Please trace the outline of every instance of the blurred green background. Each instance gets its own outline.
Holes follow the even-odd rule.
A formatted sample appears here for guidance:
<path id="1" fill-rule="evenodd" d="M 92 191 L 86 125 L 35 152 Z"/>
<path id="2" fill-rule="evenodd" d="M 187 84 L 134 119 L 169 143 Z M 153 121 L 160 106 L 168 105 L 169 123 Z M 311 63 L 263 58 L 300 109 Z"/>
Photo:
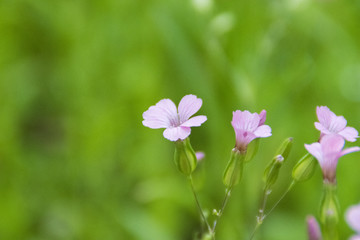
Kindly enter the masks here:
<path id="1" fill-rule="evenodd" d="M 190 240 L 202 226 L 186 178 L 179 173 L 173 162 L 174 144 L 162 137 L 162 130 L 153 130 L 142 126 L 142 113 L 162 98 L 171 98 L 176 104 L 184 95 L 192 93 L 203 99 L 203 106 L 198 114 L 208 115 L 208 121 L 199 128 L 193 128 L 191 137 L 193 148 L 206 152 L 206 157 L 195 172 L 196 185 L 202 205 L 210 211 L 220 206 L 224 192 L 222 174 L 235 142 L 234 133 L 230 123 L 233 111 L 237 109 L 255 111 L 266 109 L 268 113 L 266 123 L 272 127 L 273 137 L 262 139 L 258 156 L 245 167 L 244 179 L 236 188 L 217 230 L 217 240 L 247 239 L 254 226 L 261 192 L 263 171 L 284 138 L 291 136 L 295 139 L 293 150 L 269 199 L 269 207 L 279 198 L 290 182 L 292 167 L 305 152 L 303 144 L 317 141 L 319 134 L 312 123 L 316 121 L 315 109 L 317 105 L 326 105 L 337 114 L 345 116 L 350 126 L 360 129 L 360 1 L 321 0 L 227 1 L 197 0 L 110 0 L 94 1 L 68 0 L 56 1 L 34 0 L 0 0 L 0 240 L 85 239 Z M 321 172 L 318 168 L 313 178 L 307 182 L 297 185 L 266 220 L 257 234 L 257 239 L 273 240 L 306 239 L 305 217 L 309 214 L 317 216 L 322 186 Z M 359 152 L 341 158 L 338 168 L 338 192 L 342 210 L 360 201 Z M 342 240 L 353 234 L 342 218 L 340 223 Z"/>

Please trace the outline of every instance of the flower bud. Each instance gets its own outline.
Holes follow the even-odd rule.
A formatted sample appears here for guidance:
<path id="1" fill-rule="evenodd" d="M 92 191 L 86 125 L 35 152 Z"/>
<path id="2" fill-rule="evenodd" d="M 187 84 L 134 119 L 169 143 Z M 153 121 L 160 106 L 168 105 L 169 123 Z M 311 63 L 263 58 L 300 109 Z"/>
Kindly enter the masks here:
<path id="1" fill-rule="evenodd" d="M 281 155 L 284 159 L 285 160 L 287 159 L 291 150 L 293 143 L 293 139 L 294 138 L 290 137 L 286 139 L 285 139 L 277 151 L 276 155 Z"/>
<path id="2" fill-rule="evenodd" d="M 179 140 L 175 142 L 175 148 L 174 159 L 175 163 L 179 170 L 179 171 L 188 176 L 195 170 L 197 164 L 197 160 L 196 155 L 191 145 L 190 140 L 191 139 L 187 138 L 183 140 Z"/>
<path id="3" fill-rule="evenodd" d="M 311 178 L 313 175 L 315 171 L 317 165 L 317 161 L 316 160 L 311 154 L 307 153 L 302 157 L 294 167 L 292 172 L 292 176 L 294 180 L 298 182 L 305 181 Z"/>
<path id="4" fill-rule="evenodd" d="M 255 156 L 258 150 L 260 141 L 260 138 L 257 138 L 255 139 L 248 144 L 246 152 L 245 161 L 246 162 L 250 162 Z"/>
<path id="5" fill-rule="evenodd" d="M 339 221 L 339 204 L 336 192 L 336 184 L 335 184 L 328 182 L 324 182 L 324 190 L 322 199 L 320 207 L 320 221 L 322 226 L 324 238 L 327 239 L 338 239 L 338 230 L 337 226 Z"/>
<path id="6" fill-rule="evenodd" d="M 322 238 L 321 231 L 318 223 L 314 217 L 312 216 L 308 216 L 306 220 L 307 221 L 308 239 L 311 240 L 321 240 Z"/>
<path id="7" fill-rule="evenodd" d="M 230 159 L 225 169 L 223 177 L 223 181 L 224 185 L 228 188 L 231 188 L 240 182 L 242 175 L 244 160 L 246 155 L 242 153 L 238 150 L 235 147 L 233 150 L 232 148 Z"/>
<path id="8" fill-rule="evenodd" d="M 207 233 L 203 235 L 201 239 L 202 240 L 210 240 L 214 239 L 213 234 L 209 233 Z"/>
<path id="9" fill-rule="evenodd" d="M 265 186 L 265 190 L 267 190 L 271 189 L 271 188 L 276 181 L 278 177 L 280 169 L 281 166 L 284 160 L 283 156 L 281 155 L 276 155 L 271 162 L 265 170 L 264 175 Z"/>

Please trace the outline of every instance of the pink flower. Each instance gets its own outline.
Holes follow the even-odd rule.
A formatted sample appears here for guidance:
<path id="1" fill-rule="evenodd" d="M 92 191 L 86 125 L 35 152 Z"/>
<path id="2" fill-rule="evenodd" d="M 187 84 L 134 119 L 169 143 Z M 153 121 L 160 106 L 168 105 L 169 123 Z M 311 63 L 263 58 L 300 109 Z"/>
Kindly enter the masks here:
<path id="1" fill-rule="evenodd" d="M 307 221 L 308 237 L 309 240 L 321 240 L 322 238 L 321 231 L 318 223 L 314 217 L 312 216 L 308 216 L 306 220 Z"/>
<path id="2" fill-rule="evenodd" d="M 316 110 L 319 122 L 315 122 L 315 126 L 320 132 L 321 130 L 321 137 L 324 135 L 333 134 L 337 134 L 341 136 L 348 141 L 352 142 L 356 141 L 356 138 L 358 138 L 358 132 L 355 128 L 351 127 L 346 127 L 347 123 L 346 119 L 342 116 L 336 116 L 328 107 L 324 106 L 318 106 Z"/>
<path id="3" fill-rule="evenodd" d="M 336 175 L 336 170 L 338 159 L 342 156 L 352 152 L 360 151 L 360 147 L 353 147 L 343 150 L 344 145 L 345 141 L 341 136 L 337 135 L 324 135 L 319 142 L 313 143 L 309 145 L 305 143 L 305 147 L 308 151 L 311 154 L 317 159 L 322 170 L 324 179 L 334 184 Z"/>
<path id="4" fill-rule="evenodd" d="M 191 118 L 190 117 L 198 111 L 202 105 L 202 100 L 194 95 L 185 95 L 181 100 L 177 109 L 176 105 L 169 99 L 163 99 L 158 102 L 155 106 L 151 106 L 148 110 L 143 113 L 143 125 L 147 127 L 155 129 L 160 128 L 166 128 L 163 133 L 164 137 L 172 141 L 183 140 L 189 136 L 191 131 L 190 127 L 194 127 L 199 126 L 207 120 L 207 116 L 198 116 Z"/>
<path id="5" fill-rule="evenodd" d="M 263 125 L 266 119 L 266 111 L 262 110 L 260 114 L 256 113 L 251 113 L 247 110 L 243 111 L 238 110 L 233 113 L 233 118 L 231 123 L 235 131 L 236 139 L 236 148 L 241 152 L 247 151 L 247 146 L 250 142 L 256 138 L 262 138 L 271 136 L 271 128 L 267 125 Z"/>
<path id="6" fill-rule="evenodd" d="M 352 229 L 356 231 L 358 235 L 360 235 L 360 204 L 356 205 L 354 205 L 349 207 L 346 212 L 345 215 L 346 220 L 348 224 Z"/>

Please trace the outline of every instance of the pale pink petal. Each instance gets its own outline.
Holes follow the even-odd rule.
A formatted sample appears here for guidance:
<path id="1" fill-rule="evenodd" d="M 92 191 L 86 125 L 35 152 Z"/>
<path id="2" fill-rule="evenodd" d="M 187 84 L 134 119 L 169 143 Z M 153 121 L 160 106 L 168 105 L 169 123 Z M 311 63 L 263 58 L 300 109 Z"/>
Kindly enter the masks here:
<path id="1" fill-rule="evenodd" d="M 256 130 L 256 129 L 259 125 L 260 119 L 259 115 L 257 113 L 253 113 L 253 114 L 246 110 L 244 111 L 236 110 L 238 111 L 233 112 L 232 126 L 236 129 L 252 132 Z"/>
<path id="2" fill-rule="evenodd" d="M 360 137 L 358 136 L 358 132 L 355 128 L 351 127 L 345 127 L 343 130 L 338 133 L 340 135 L 344 137 L 347 141 L 351 142 L 355 142 L 356 140 L 356 138 Z"/>
<path id="3" fill-rule="evenodd" d="M 169 128 L 165 129 L 163 133 L 164 137 L 171 141 L 176 141 L 180 139 L 183 140 L 189 136 L 191 131 L 191 128 L 187 127 L 172 127 L 174 128 Z"/>
<path id="4" fill-rule="evenodd" d="M 207 119 L 207 117 L 203 115 L 198 115 L 200 116 L 196 116 L 191 118 L 180 125 L 180 126 L 187 127 L 196 127 L 201 126 L 201 124 L 205 122 Z"/>
<path id="5" fill-rule="evenodd" d="M 360 235 L 355 235 L 351 236 L 352 237 L 348 240 L 360 240 Z"/>
<path id="6" fill-rule="evenodd" d="M 346 220 L 349 226 L 353 229 L 360 234 L 360 204 L 356 205 L 354 205 L 348 208 L 345 215 Z"/>
<path id="7" fill-rule="evenodd" d="M 332 155 L 340 153 L 343 148 L 345 144 L 345 140 L 340 136 L 335 134 L 331 135 L 325 135 L 320 141 L 322 148 L 323 155 L 331 154 Z"/>
<path id="8" fill-rule="evenodd" d="M 246 131 L 239 129 L 235 129 L 236 141 L 236 147 L 240 150 L 246 150 L 247 146 L 250 142 L 256 138 L 258 138 L 251 132 Z"/>
<path id="9" fill-rule="evenodd" d="M 305 144 L 305 147 L 309 153 L 315 157 L 318 161 L 321 166 L 323 163 L 323 155 L 320 143 L 316 142 L 309 145 L 310 144 Z"/>
<path id="10" fill-rule="evenodd" d="M 263 137 L 268 137 L 272 135 L 271 132 L 271 130 L 270 126 L 266 125 L 262 125 L 258 127 L 254 132 L 255 136 L 258 137 L 265 138 Z"/>
<path id="11" fill-rule="evenodd" d="M 316 129 L 320 131 L 321 133 L 326 134 L 331 134 L 331 132 L 324 126 L 320 123 L 319 122 L 315 122 L 314 124 Z"/>
<path id="12" fill-rule="evenodd" d="M 259 122 L 259 126 L 263 125 L 266 119 L 266 110 L 262 110 L 259 115 L 260 121 Z"/>
<path id="13" fill-rule="evenodd" d="M 156 129 L 157 128 L 165 128 L 170 127 L 170 121 L 167 115 L 159 108 L 155 106 L 151 106 L 148 110 L 143 113 L 143 117 L 144 119 L 142 123 L 143 123 L 143 125 L 147 127 Z"/>
<path id="14" fill-rule="evenodd" d="M 196 152 L 195 154 L 198 161 L 202 160 L 205 156 L 205 153 L 200 151 Z"/>
<path id="15" fill-rule="evenodd" d="M 166 128 L 172 126 L 176 126 L 178 121 L 177 117 L 177 113 L 176 106 L 170 99 L 164 99 L 160 101 L 154 106 L 151 106 L 148 110 L 143 113 L 143 125 L 152 128 Z"/>
<path id="16" fill-rule="evenodd" d="M 329 131 L 335 133 L 337 133 L 342 130 L 346 127 L 347 123 L 346 119 L 342 116 L 336 116 L 336 115 L 332 117 L 331 122 L 329 127 Z"/>
<path id="17" fill-rule="evenodd" d="M 332 112 L 331 112 L 329 108 L 325 106 L 318 106 L 316 110 L 317 116 L 319 121 L 325 128 L 329 128 L 331 121 L 334 116 L 337 116 Z"/>
<path id="18" fill-rule="evenodd" d="M 194 95 L 190 95 L 192 94 L 188 95 L 187 95 L 182 98 L 179 104 L 178 110 L 180 119 L 180 123 L 182 123 L 186 121 L 201 108 L 202 104 L 202 99 L 198 98 Z"/>
<path id="19" fill-rule="evenodd" d="M 314 217 L 312 216 L 308 216 L 306 220 L 307 221 L 308 237 L 309 240 L 321 240 L 322 238 L 321 231 L 318 223 Z"/>
<path id="20" fill-rule="evenodd" d="M 346 149 L 341 152 L 341 156 L 354 152 L 360 151 L 360 147 L 356 146 L 355 147 L 351 147 Z"/>

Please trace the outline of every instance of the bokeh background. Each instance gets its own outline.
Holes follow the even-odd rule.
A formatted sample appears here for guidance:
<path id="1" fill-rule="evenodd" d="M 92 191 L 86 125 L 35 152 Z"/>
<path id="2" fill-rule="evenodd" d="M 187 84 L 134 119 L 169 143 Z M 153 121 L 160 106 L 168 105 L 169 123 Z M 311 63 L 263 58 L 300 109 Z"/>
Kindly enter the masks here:
<path id="1" fill-rule="evenodd" d="M 200 219 L 185 177 L 179 173 L 173 162 L 174 144 L 162 137 L 162 130 L 153 130 L 142 126 L 142 113 L 162 98 L 171 98 L 176 104 L 186 94 L 195 94 L 204 100 L 199 114 L 208 115 L 208 121 L 199 128 L 193 128 L 191 137 L 193 148 L 206 152 L 206 157 L 199 165 L 194 176 L 201 204 L 209 211 L 220 206 L 223 196 L 222 174 L 235 141 L 231 125 L 232 111 L 237 109 L 255 111 L 267 110 L 267 124 L 272 127 L 273 136 L 262 140 L 257 157 L 245 167 L 243 182 L 236 187 L 217 230 L 217 240 L 247 239 L 253 229 L 263 183 L 261 174 L 284 138 L 291 136 L 295 139 L 293 150 L 269 199 L 269 206 L 278 200 L 290 182 L 292 167 L 305 152 L 303 144 L 315 142 L 320 136 L 313 123 L 316 119 L 315 109 L 317 105 L 326 105 L 337 114 L 345 116 L 350 126 L 360 129 L 360 1 L 321 0 L 227 1 L 203 0 L 98 0 L 83 1 L 78 0 L 46 1 L 42 0 L 0 0 L 0 240 L 69 240 L 73 239 L 104 240 L 192 240 L 201 227 Z M 257 239 L 271 240 L 306 239 L 305 217 L 310 213 L 317 217 L 322 187 L 321 172 L 319 168 L 311 180 L 297 185 L 266 220 L 257 234 Z M 342 210 L 360 201 L 360 153 L 353 153 L 342 158 L 338 166 L 338 193 Z M 345 239 L 353 233 L 341 217 L 341 239 Z"/>

